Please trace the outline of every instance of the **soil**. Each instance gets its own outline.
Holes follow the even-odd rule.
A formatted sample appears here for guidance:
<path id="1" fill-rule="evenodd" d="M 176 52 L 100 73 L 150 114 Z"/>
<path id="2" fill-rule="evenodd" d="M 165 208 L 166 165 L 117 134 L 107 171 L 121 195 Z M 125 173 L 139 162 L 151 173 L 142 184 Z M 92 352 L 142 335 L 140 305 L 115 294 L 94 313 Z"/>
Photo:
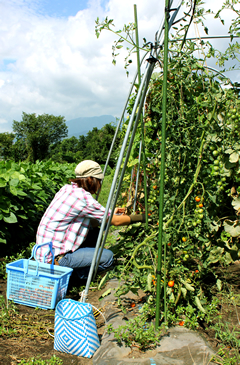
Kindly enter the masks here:
<path id="1" fill-rule="evenodd" d="M 53 349 L 54 345 L 53 330 L 54 332 L 54 311 L 50 310 L 43 310 L 25 306 L 16 304 L 15 307 L 17 311 L 14 319 L 15 327 L 18 329 L 17 333 L 4 333 L 1 330 L 0 343 L 0 364 L 9 365 L 18 365 L 22 359 L 37 358 L 44 360 L 50 359 L 54 355 L 61 359 L 64 365 L 88 365 L 92 364 L 92 360 L 87 358 L 79 357 L 69 354 L 58 352 Z M 231 291 L 237 300 L 229 301 L 222 298 L 220 312 L 222 316 L 222 320 L 230 329 L 235 328 L 239 329 L 240 307 L 240 262 L 235 262 L 224 271 L 216 268 L 219 272 L 219 277 Z M 201 327 L 197 330 L 209 343 L 213 350 L 217 351 L 222 344 L 220 340 L 215 338 L 215 331 L 208 327 L 207 323 L 201 323 Z M 101 308 L 100 296 L 105 291 L 104 288 L 100 291 L 93 289 L 89 290 L 88 302 L 97 308 Z M 105 329 L 103 317 L 99 315 L 96 320 L 100 340 Z M 67 298 L 71 298 L 75 300 L 79 300 L 79 294 L 77 290 L 71 290 L 74 284 L 70 284 L 69 290 L 67 294 Z M 7 284 L 6 280 L 0 279 L 0 296 L 6 297 Z M 134 346 L 131 356 L 138 357 L 143 357 L 147 355 Z M 231 346 L 226 350 L 231 353 Z M 134 311 L 135 307 L 129 310 Z"/>

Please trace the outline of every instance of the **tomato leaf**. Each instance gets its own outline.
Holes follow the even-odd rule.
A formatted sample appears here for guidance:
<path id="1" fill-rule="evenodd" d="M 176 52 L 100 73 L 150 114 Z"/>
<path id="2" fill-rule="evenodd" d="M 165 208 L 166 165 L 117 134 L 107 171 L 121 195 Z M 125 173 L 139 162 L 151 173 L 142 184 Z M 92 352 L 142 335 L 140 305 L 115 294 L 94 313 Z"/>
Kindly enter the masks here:
<path id="1" fill-rule="evenodd" d="M 240 208 L 240 198 L 238 197 L 234 197 L 232 203 L 232 207 L 233 205 L 234 209 L 238 211 Z"/>
<path id="2" fill-rule="evenodd" d="M 239 153 L 237 152 L 233 152 L 229 157 L 229 162 L 231 163 L 235 163 L 239 161 Z"/>
<path id="3" fill-rule="evenodd" d="M 240 225 L 238 220 L 234 221 L 229 220 L 225 220 L 223 224 L 224 226 L 224 230 L 229 233 L 230 233 L 232 237 L 236 237 L 240 235 Z"/>

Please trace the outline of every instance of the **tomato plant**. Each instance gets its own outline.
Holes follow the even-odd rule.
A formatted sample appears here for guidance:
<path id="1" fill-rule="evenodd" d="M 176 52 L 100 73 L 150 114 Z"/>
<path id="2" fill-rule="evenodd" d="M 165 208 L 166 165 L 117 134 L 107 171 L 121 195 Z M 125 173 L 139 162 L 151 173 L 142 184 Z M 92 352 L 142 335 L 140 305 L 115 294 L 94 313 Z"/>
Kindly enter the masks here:
<path id="1" fill-rule="evenodd" d="M 178 58 L 171 58 L 169 72 L 167 122 L 163 229 L 163 241 L 168 246 L 166 266 L 162 273 L 162 281 L 166 269 L 167 282 L 172 281 L 178 284 L 167 288 L 167 295 L 172 307 L 189 302 L 204 314 L 205 297 L 210 293 L 204 292 L 202 282 L 213 265 L 218 262 L 226 265 L 238 259 L 240 227 L 237 214 L 240 207 L 239 168 L 240 147 L 238 140 L 240 125 L 239 120 L 226 115 L 234 108 L 240 110 L 238 90 L 234 88 L 222 89 L 222 83 L 227 81 L 206 71 L 199 61 L 190 54 L 185 54 Z M 158 192 L 160 185 L 161 147 L 161 130 L 159 122 L 162 117 L 162 76 L 155 74 L 151 82 L 146 102 L 144 119 L 148 183 L 147 187 L 149 216 L 149 229 L 141 227 L 136 228 L 131 226 L 122 230 L 117 256 L 126 257 L 126 264 L 122 269 L 122 278 L 126 280 L 125 289 L 137 290 L 138 285 L 154 294 L 156 290 L 155 285 L 147 285 L 148 273 L 154 274 L 157 266 L 158 228 Z M 129 184 L 134 181 L 132 172 L 138 164 L 139 142 L 142 134 L 139 126 L 122 189 L 127 192 L 123 201 L 131 211 L 132 201 L 129 197 Z M 142 177 L 138 187 L 137 210 L 144 212 L 144 190 Z M 130 114 L 135 95 L 127 108 Z M 123 127 L 123 134 L 128 124 L 128 119 Z M 134 277 L 129 276 L 130 269 Z"/>
<path id="2" fill-rule="evenodd" d="M 195 43 L 188 40 L 181 50 L 175 41 L 170 44 L 168 65 L 167 88 L 166 135 L 162 136 L 161 122 L 166 117 L 162 115 L 163 93 L 163 72 L 156 67 L 150 83 L 144 106 L 143 124 L 138 126 L 122 187 L 122 198 L 119 202 L 127 205 L 128 211 L 132 211 L 134 197 L 136 193 L 136 176 L 139 160 L 139 144 L 142 139 L 142 130 L 144 134 L 147 180 L 147 196 L 145 198 L 144 182 L 141 163 L 140 170 L 140 180 L 137 189 L 137 211 L 144 212 L 146 199 L 149 213 L 148 228 L 131 226 L 120 231 L 121 237 L 114 251 L 116 259 L 121 258 L 122 265 L 117 266 L 125 283 L 118 293 L 119 297 L 128 290 L 137 291 L 139 287 L 148 292 L 151 303 L 155 299 L 156 289 L 151 277 L 156 271 L 160 247 L 158 238 L 159 204 L 158 194 L 160 186 L 164 183 L 163 225 L 161 261 L 166 260 L 159 275 L 161 279 L 161 286 L 165 282 L 175 281 L 174 287 L 165 287 L 169 312 L 184 315 L 187 311 L 193 318 L 185 320 L 185 325 L 195 326 L 198 319 L 205 315 L 208 300 L 211 301 L 211 294 L 204 284 L 205 279 L 210 273 L 219 288 L 220 284 L 212 267 L 216 264 L 227 265 L 240 257 L 240 225 L 239 220 L 240 198 L 239 175 L 240 147 L 239 143 L 240 123 L 239 116 L 240 112 L 239 85 L 231 83 L 223 74 L 212 71 L 205 67 L 206 58 L 215 52 L 209 42 L 201 41 L 201 48 Z M 162 145 L 165 145 L 165 174 L 163 182 L 160 177 Z M 131 116 L 136 97 L 135 92 L 129 101 L 127 112 Z M 122 126 L 123 136 L 127 130 L 130 117 Z M 196 51 L 205 52 L 205 56 L 199 59 L 195 57 Z M 163 61 L 163 55 L 161 51 L 158 58 Z M 238 23 L 232 28 L 237 31 Z M 183 27 L 176 37 L 180 37 Z M 200 18 L 202 13 L 199 9 L 198 14 Z M 225 58 L 220 55 L 221 63 Z M 105 27 L 102 23 L 99 31 Z"/>

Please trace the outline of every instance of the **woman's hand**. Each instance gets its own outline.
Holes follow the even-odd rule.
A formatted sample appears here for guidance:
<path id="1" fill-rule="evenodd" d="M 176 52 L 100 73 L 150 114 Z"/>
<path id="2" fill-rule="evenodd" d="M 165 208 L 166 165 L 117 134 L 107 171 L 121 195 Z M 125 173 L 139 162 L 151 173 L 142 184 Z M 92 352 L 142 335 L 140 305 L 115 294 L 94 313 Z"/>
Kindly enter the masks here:
<path id="1" fill-rule="evenodd" d="M 120 207 L 116 207 L 118 208 L 115 208 L 114 213 L 116 215 L 124 214 L 125 212 L 125 208 Z"/>

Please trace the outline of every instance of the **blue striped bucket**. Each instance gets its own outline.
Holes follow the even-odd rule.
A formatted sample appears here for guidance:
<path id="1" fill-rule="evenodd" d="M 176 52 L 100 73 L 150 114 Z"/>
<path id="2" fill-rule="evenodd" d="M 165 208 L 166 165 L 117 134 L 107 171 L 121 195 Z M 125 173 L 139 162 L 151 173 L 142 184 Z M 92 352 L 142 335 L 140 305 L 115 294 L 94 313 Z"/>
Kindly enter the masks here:
<path id="1" fill-rule="evenodd" d="M 55 312 L 54 339 L 54 349 L 58 351 L 84 357 L 91 358 L 100 345 L 96 324 L 91 304 L 78 302 L 71 299 L 62 299 L 57 305 Z"/>

